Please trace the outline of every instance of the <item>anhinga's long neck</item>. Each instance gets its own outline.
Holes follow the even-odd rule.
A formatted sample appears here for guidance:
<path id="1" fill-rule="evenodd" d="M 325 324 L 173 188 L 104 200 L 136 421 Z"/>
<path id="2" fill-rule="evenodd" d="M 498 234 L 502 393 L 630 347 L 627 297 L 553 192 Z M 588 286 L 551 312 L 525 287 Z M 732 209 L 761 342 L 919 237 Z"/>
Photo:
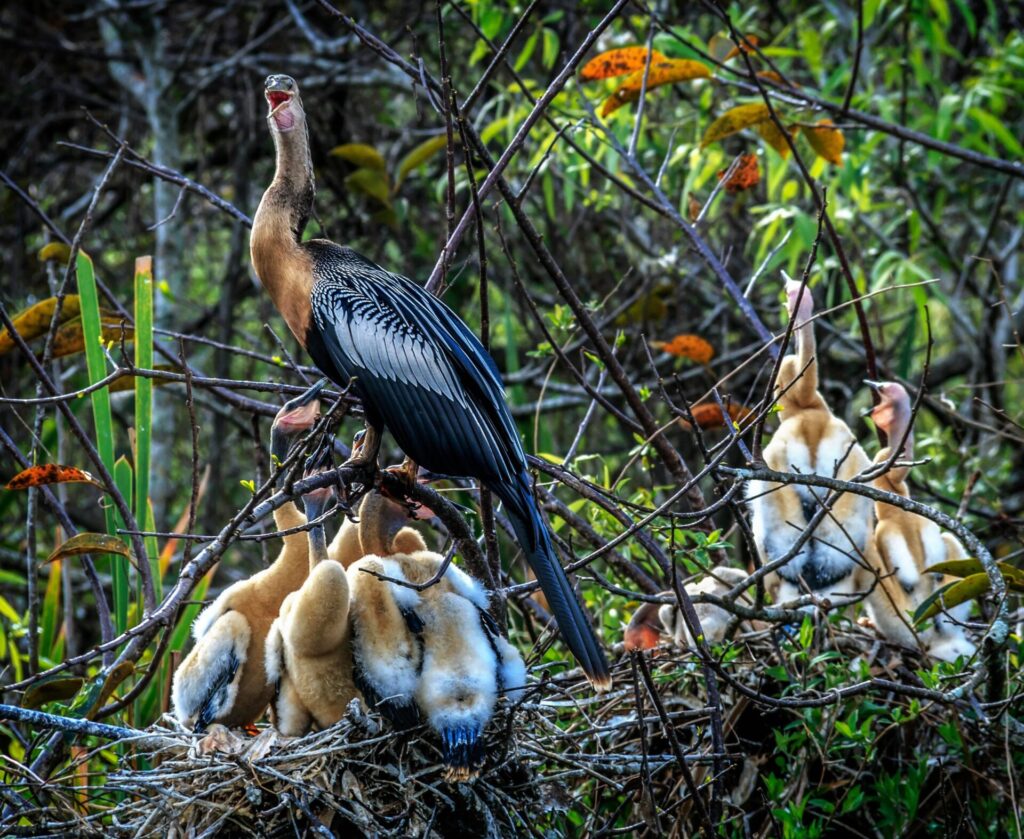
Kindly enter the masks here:
<path id="1" fill-rule="evenodd" d="M 276 168 L 273 180 L 263 196 L 254 218 L 250 244 L 253 268 L 298 341 L 304 346 L 310 311 L 309 296 L 312 286 L 312 263 L 300 246 L 301 237 L 311 212 L 315 191 L 308 137 L 304 115 L 298 115 L 292 130 L 280 131 L 271 123 L 271 131 L 276 148 Z"/>
<path id="2" fill-rule="evenodd" d="M 311 571 L 321 562 L 329 559 L 324 524 L 320 522 L 309 529 L 308 533 L 309 549 L 309 567 Z M 307 519 L 311 522 L 323 515 L 330 499 L 330 494 L 329 490 L 321 489 L 308 494 L 304 497 Z"/>
<path id="3" fill-rule="evenodd" d="M 311 213 L 315 191 L 315 185 L 306 123 L 304 117 L 290 130 L 285 132 L 275 128 L 271 130 L 276 152 L 276 163 L 274 179 L 264 195 L 257 213 L 266 210 L 266 220 L 274 223 L 276 235 L 286 235 L 294 242 L 299 242 Z M 254 232 L 257 227 L 254 219 Z"/>
<path id="4" fill-rule="evenodd" d="M 793 388 L 795 398 L 804 404 L 808 404 L 814 400 L 818 387 L 818 372 L 816 354 L 816 345 L 813 321 L 808 320 L 796 326 L 796 346 L 800 375 Z"/>

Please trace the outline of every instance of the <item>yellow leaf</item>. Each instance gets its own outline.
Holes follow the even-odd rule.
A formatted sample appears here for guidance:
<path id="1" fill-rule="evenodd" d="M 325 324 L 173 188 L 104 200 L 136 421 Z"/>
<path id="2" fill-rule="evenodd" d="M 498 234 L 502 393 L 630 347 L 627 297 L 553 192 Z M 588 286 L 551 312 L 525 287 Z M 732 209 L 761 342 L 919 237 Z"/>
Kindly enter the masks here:
<path id="1" fill-rule="evenodd" d="M 386 166 L 383 156 L 373 147 L 366 144 L 351 143 L 337 146 L 330 150 L 329 155 L 339 157 L 360 167 L 371 169 L 384 170 Z"/>
<path id="2" fill-rule="evenodd" d="M 425 141 L 409 152 L 402 160 L 399 165 L 394 189 L 397 190 L 411 172 L 447 146 L 447 134 L 440 134 Z M 460 142 L 457 132 L 454 137 L 456 143 Z"/>
<path id="3" fill-rule="evenodd" d="M 580 78 L 585 81 L 598 80 L 631 73 L 637 70 L 643 70 L 647 61 L 647 48 L 639 46 L 614 49 L 604 52 L 587 62 L 580 72 Z M 651 62 L 652 66 L 657 62 L 666 60 L 664 55 L 655 50 L 651 54 Z"/>
<path id="4" fill-rule="evenodd" d="M 780 154 L 784 159 L 787 158 L 790 152 L 790 148 L 782 132 L 774 122 L 768 121 L 758 124 L 757 131 L 763 140 Z M 790 134 L 795 136 L 799 129 L 796 125 L 789 128 Z"/>
<path id="5" fill-rule="evenodd" d="M 52 317 L 56 307 L 56 296 L 41 301 L 14 316 L 12 320 L 17 331 L 25 341 L 29 341 L 46 333 L 49 328 Z M 63 323 L 79 316 L 80 312 L 80 301 L 78 295 L 67 295 L 64 299 L 59 322 Z M 10 351 L 16 346 L 13 338 L 5 328 L 0 334 L 0 355 Z"/>
<path id="6" fill-rule="evenodd" d="M 806 128 L 805 135 L 809 143 L 817 155 L 836 165 L 842 165 L 842 154 L 845 144 L 845 139 L 841 130 L 833 127 L 833 122 L 827 118 L 818 122 L 818 127 Z"/>
<path id="7" fill-rule="evenodd" d="M 710 77 L 710 72 L 706 65 L 696 61 L 681 59 L 663 59 L 657 62 L 652 61 L 648 74 L 647 83 L 647 91 L 666 84 Z M 638 100 L 643 86 L 644 68 L 631 73 L 622 84 L 604 103 L 600 113 L 603 118 L 623 105 Z"/>
<path id="8" fill-rule="evenodd" d="M 53 357 L 58 358 L 82 352 L 85 346 L 85 342 L 82 322 L 80 317 L 71 320 L 61 325 L 54 336 L 53 349 Z M 122 335 L 122 321 L 118 317 L 104 314 L 101 318 L 101 332 L 100 343 L 106 345 L 112 345 L 120 342 Z M 124 339 L 129 342 L 134 339 L 134 330 L 125 322 L 124 327 Z"/>
<path id="9" fill-rule="evenodd" d="M 763 103 L 755 103 L 734 107 L 715 120 L 707 129 L 701 142 L 701 148 L 705 148 L 712 143 L 737 133 L 744 129 L 759 124 L 771 118 L 767 105 Z"/>
<path id="10" fill-rule="evenodd" d="M 45 262 L 51 260 L 59 261 L 62 264 L 66 264 L 70 257 L 71 250 L 69 246 L 61 242 L 50 242 L 38 251 L 37 257 L 40 262 Z"/>
<path id="11" fill-rule="evenodd" d="M 47 559 L 46 563 L 66 557 L 90 553 L 114 553 L 131 558 L 130 550 L 123 540 L 118 537 L 99 533 L 84 532 L 75 535 L 66 541 L 53 551 Z"/>
<path id="12" fill-rule="evenodd" d="M 345 178 L 346 185 L 351 189 L 361 192 L 378 201 L 385 206 L 390 206 L 390 191 L 386 173 L 380 170 L 365 168 L 360 168 L 353 172 Z"/>

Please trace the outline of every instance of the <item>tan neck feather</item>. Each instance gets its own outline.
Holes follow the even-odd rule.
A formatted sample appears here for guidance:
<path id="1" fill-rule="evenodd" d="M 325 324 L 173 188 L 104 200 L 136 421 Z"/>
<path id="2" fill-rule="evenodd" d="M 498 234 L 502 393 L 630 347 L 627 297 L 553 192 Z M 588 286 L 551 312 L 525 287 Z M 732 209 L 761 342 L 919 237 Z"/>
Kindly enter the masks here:
<path id="1" fill-rule="evenodd" d="M 304 123 L 285 135 L 272 131 L 277 151 L 275 177 L 262 198 L 254 218 L 250 242 L 252 263 L 255 271 L 294 335 L 304 347 L 311 311 L 309 298 L 313 280 L 311 259 L 300 245 L 302 233 L 311 210 L 314 190 L 306 131 Z"/>
<path id="2" fill-rule="evenodd" d="M 400 508 L 376 491 L 367 494 L 360 509 L 359 518 L 359 538 L 364 555 L 373 554 L 380 556 L 388 556 L 393 553 L 393 541 L 396 533 L 402 525 L 404 517 Z"/>
<path id="3" fill-rule="evenodd" d="M 283 546 L 277 558 L 266 573 L 280 583 L 282 590 L 287 591 L 297 587 L 308 576 L 309 566 L 309 549 L 308 540 L 305 533 L 300 531 L 283 537 Z M 274 511 L 274 520 L 278 530 L 289 530 L 306 524 L 307 520 L 304 514 L 300 512 L 294 503 L 290 501 Z"/>

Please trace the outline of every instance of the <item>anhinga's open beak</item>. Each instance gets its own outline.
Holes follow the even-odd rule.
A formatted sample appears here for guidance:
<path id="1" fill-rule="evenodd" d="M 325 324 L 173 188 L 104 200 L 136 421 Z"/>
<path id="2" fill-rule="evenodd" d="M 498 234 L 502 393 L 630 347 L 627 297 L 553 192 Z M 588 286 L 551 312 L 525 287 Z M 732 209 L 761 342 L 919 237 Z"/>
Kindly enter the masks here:
<path id="1" fill-rule="evenodd" d="M 276 74 L 268 76 L 265 82 L 265 95 L 270 109 L 267 118 L 272 118 L 277 128 L 282 131 L 287 131 L 294 127 L 296 115 L 287 108 L 298 93 L 298 87 L 294 79 L 286 75 Z"/>
<path id="2" fill-rule="evenodd" d="M 883 383 L 877 381 L 864 379 L 863 382 L 866 385 L 875 393 L 879 393 Z"/>

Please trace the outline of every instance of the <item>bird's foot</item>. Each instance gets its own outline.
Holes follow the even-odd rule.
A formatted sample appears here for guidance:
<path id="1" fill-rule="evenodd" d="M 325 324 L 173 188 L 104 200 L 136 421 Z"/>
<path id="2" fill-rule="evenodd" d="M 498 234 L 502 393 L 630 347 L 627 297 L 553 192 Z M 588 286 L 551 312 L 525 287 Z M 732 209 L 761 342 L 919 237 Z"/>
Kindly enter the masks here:
<path id="1" fill-rule="evenodd" d="M 377 471 L 377 459 L 380 446 L 380 434 L 370 426 L 354 435 L 350 457 L 342 464 L 342 468 L 348 468 L 361 471 Z"/>

